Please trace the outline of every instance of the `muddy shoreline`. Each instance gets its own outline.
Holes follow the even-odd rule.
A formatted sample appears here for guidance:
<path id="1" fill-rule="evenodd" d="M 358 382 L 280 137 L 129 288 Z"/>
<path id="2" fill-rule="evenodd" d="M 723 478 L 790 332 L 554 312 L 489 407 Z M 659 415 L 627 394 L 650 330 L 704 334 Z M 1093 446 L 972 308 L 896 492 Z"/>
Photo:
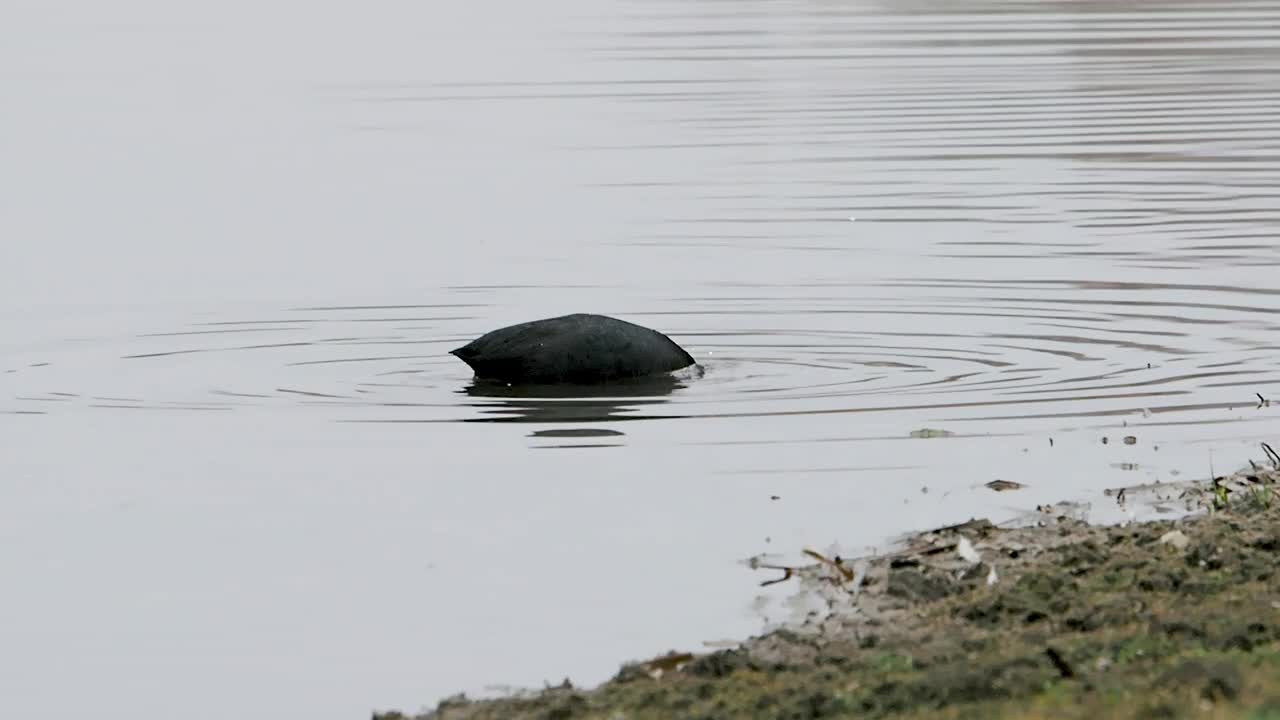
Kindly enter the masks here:
<path id="1" fill-rule="evenodd" d="M 999 527 L 984 519 L 904 537 L 895 549 L 873 557 L 846 559 L 806 551 L 811 562 L 795 567 L 756 562 L 763 583 L 788 582 L 817 602 L 807 617 L 744 642 L 739 648 L 708 653 L 679 652 L 624 666 L 614 678 L 589 691 L 566 685 L 497 699 L 449 698 L 420 718 L 812 718 L 827 717 L 1280 718 L 1280 500 L 1275 494 L 1280 462 L 1265 446 L 1266 461 L 1211 481 L 1118 489 L 1108 494 L 1114 503 L 1143 502 L 1178 517 L 1099 527 L 1048 506 L 1022 527 Z M 373 716 L 379 720 L 403 720 L 412 716 L 392 710 Z"/>

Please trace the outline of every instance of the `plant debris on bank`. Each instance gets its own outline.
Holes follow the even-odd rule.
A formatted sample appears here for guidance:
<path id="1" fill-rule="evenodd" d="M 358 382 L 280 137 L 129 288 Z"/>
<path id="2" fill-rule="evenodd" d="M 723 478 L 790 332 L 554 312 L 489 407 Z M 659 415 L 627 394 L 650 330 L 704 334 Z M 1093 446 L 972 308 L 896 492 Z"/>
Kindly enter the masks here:
<path id="1" fill-rule="evenodd" d="M 565 685 L 501 699 L 448 698 L 421 719 L 551 718 L 817 718 L 858 717 L 961 718 L 1280 718 L 1280 503 L 1272 496 L 1280 465 L 1267 449 L 1274 468 L 1257 467 L 1205 483 L 1125 489 L 1109 493 L 1119 503 L 1147 494 L 1205 512 L 1120 526 L 1095 526 L 1045 507 L 1035 526 L 1004 529 L 982 520 L 911 536 L 899 551 L 853 561 L 808 551 L 816 562 L 805 567 L 758 566 L 783 575 L 763 582 L 792 581 L 825 599 L 827 611 L 743 643 L 739 648 L 704 654 L 680 652 L 624 667 L 613 679 L 590 691 Z M 377 720 L 406 720 L 401 712 L 385 712 Z"/>

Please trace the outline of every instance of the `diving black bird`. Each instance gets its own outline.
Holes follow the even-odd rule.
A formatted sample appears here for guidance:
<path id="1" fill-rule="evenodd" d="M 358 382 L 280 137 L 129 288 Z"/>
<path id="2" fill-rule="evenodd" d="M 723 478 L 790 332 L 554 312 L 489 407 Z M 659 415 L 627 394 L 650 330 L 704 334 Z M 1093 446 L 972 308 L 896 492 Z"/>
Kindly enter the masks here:
<path id="1" fill-rule="evenodd" d="M 632 323 L 605 316 L 590 314 L 573 314 L 509 326 L 492 331 L 451 352 L 471 367 L 478 378 L 513 383 L 565 383 L 586 384 L 641 377 L 670 372 L 694 364 L 694 358 L 664 334 Z"/>

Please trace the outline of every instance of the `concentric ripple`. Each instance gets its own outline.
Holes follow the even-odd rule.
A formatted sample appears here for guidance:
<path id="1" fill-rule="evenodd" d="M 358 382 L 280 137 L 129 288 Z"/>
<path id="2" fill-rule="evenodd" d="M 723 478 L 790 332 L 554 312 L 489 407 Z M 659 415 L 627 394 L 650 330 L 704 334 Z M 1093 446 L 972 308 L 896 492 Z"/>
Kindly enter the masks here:
<path id="1" fill-rule="evenodd" d="M 8 358 L 8 375 L 19 385 L 9 412 L 44 413 L 81 409 L 252 412 L 265 409 L 299 411 L 342 421 L 579 423 L 731 417 L 774 417 L 927 410 L 955 419 L 977 419 L 1151 414 L 1240 406 L 1280 380 L 1278 292 L 1217 286 L 1051 280 L 986 282 L 921 277 L 853 288 L 838 284 L 721 286 L 714 295 L 670 299 L 662 311 L 620 305 L 609 312 L 665 330 L 694 353 L 700 368 L 647 382 L 596 388 L 516 388 L 478 383 L 448 351 L 496 325 L 497 310 L 476 302 L 453 304 L 282 309 L 257 318 L 207 319 L 122 337 L 72 343 L 63 356 L 49 351 Z M 96 356 L 91 383 L 78 373 L 86 355 Z"/>
<path id="2" fill-rule="evenodd" d="M 1280 82 L 1280 10 L 1253 2 L 1159 2 L 1128 10 L 1105 3 L 973 2 L 940 8 L 861 3 L 821 7 L 798 1 L 747 9 L 730 3 L 622 2 L 566 20 L 558 37 L 582 62 L 526 77 L 324 86 L 324 96 L 351 111 L 343 125 L 355 136 L 403 129 L 406 144 L 439 142 L 426 132 L 493 115 L 563 118 L 565 130 L 544 144 L 521 134 L 532 167 L 548 152 L 558 166 L 572 166 L 582 197 L 618 211 L 585 242 L 550 240 L 548 231 L 485 256 L 514 283 L 429 288 L 405 303 L 264 308 L 238 315 L 215 307 L 197 317 L 135 318 L 136 333 L 70 342 L 53 351 L 20 347 L 2 357 L 16 390 L 5 413 L 51 413 L 75 408 L 226 412 L 301 411 L 332 421 L 568 423 L 928 412 L 930 418 L 979 420 L 1170 413 L 1237 406 L 1268 393 L 1277 380 L 1275 267 L 1280 261 Z M 694 351 L 704 371 L 654 386 L 606 389 L 578 398 L 545 388 L 516 391 L 474 384 L 447 350 L 495 326 L 552 314 L 551 308 L 605 312 L 660 328 Z M 815 419 L 794 435 L 819 437 L 828 431 Z"/>

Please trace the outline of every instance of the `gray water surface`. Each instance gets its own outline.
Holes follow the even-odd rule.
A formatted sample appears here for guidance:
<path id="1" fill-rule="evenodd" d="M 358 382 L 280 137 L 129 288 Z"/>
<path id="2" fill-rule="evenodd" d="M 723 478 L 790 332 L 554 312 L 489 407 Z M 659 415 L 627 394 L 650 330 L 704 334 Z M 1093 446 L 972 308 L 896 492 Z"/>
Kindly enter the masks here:
<path id="1" fill-rule="evenodd" d="M 89 2 L 12 2 L 0 29 L 0 168 L 0 492 L 0 678 L 0 716 L 364 718 L 372 708 L 418 709 L 458 690 L 604 680 L 623 661 L 749 635 L 788 610 L 788 585 L 763 589 L 741 558 L 833 544 L 857 553 L 900 532 L 984 515 L 1000 520 L 1059 499 L 1091 503 L 1099 517 L 1120 519 L 1102 489 L 1230 471 L 1280 437 L 1280 418 L 1258 399 L 1280 396 L 1280 3 L 1259 1 L 850 3 L 653 0 L 373 4 Z M 703 366 L 661 384 L 578 398 L 480 386 L 448 350 L 503 324 L 580 311 L 607 313 L 668 332 Z M 982 485 L 998 478 L 1029 486 L 997 495 Z M 922 428 L 949 430 L 950 438 L 912 438 Z"/>

